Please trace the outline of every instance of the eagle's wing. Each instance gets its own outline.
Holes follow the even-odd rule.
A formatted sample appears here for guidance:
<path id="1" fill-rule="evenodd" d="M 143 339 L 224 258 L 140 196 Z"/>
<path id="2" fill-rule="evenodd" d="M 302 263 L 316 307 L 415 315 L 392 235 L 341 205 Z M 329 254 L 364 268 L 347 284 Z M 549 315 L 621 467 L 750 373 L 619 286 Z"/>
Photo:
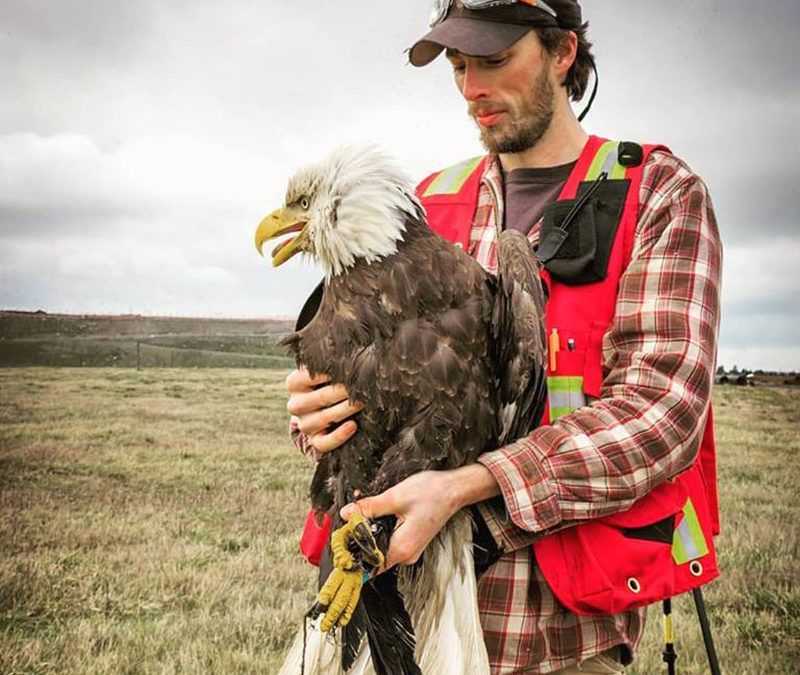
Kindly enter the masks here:
<path id="1" fill-rule="evenodd" d="M 546 399 L 546 337 L 544 321 L 545 293 L 540 277 L 539 265 L 529 241 L 519 231 L 507 230 L 499 235 L 497 243 L 498 268 L 497 275 L 497 290 L 494 302 L 492 321 L 493 343 L 500 381 L 498 386 L 500 425 L 499 446 L 504 445 L 523 436 L 540 422 Z"/>

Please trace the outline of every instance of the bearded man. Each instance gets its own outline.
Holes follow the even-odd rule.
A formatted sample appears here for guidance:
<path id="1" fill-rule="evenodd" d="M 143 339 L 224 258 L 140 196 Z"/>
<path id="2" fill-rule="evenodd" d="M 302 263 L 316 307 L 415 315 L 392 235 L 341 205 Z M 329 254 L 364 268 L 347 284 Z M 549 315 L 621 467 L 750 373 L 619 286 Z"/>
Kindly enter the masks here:
<path id="1" fill-rule="evenodd" d="M 665 147 L 605 141 L 585 133 L 569 102 L 583 98 L 595 64 L 580 6 L 575 0 L 436 1 L 430 31 L 408 51 L 411 64 L 422 67 L 443 52 L 451 64 L 455 83 L 478 127 L 487 155 L 432 174 L 418 188 L 432 228 L 470 253 L 488 272 L 496 269 L 495 241 L 500 228 L 520 229 L 538 249 L 550 295 L 546 320 L 549 339 L 549 409 L 533 433 L 502 448 L 489 448 L 475 463 L 455 470 L 419 473 L 381 494 L 361 498 L 356 507 L 368 518 L 394 514 L 400 523 L 391 540 L 386 566 L 413 563 L 454 512 L 472 506 L 483 547 L 478 599 L 492 673 L 615 673 L 631 662 L 644 628 L 645 605 L 700 585 L 717 575 L 712 538 L 717 529 L 712 423 L 709 402 L 718 335 L 721 247 L 711 203 L 704 183 Z M 305 451 L 332 452 L 357 430 L 357 412 L 370 401 L 352 403 L 343 387 L 295 370 L 287 380 L 295 440 Z M 345 519 L 357 508 L 352 504 L 343 510 Z"/>

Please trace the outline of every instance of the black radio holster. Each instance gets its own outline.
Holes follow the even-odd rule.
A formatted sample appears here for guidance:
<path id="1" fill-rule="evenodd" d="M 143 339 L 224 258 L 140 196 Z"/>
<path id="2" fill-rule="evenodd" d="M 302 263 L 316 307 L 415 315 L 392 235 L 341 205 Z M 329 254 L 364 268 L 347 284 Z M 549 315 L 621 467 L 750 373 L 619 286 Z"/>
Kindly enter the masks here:
<path id="1" fill-rule="evenodd" d="M 609 179 L 604 171 L 597 180 L 580 183 L 575 199 L 556 201 L 546 207 L 543 216 L 537 252 L 540 261 L 555 280 L 568 285 L 577 285 L 593 283 L 605 279 L 611 252 L 624 209 L 630 187 L 630 179 Z M 632 142 L 620 142 L 617 149 L 617 161 L 624 167 L 638 166 L 643 160 L 642 146 Z"/>

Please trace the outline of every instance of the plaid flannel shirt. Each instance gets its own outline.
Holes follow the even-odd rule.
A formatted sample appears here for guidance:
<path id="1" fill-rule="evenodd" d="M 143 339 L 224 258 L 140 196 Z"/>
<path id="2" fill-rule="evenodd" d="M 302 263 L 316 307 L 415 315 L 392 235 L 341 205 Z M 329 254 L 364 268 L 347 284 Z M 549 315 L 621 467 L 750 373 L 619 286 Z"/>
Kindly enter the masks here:
<path id="1" fill-rule="evenodd" d="M 478 506 L 503 555 L 479 580 L 478 601 L 492 673 L 547 673 L 559 670 L 623 644 L 635 650 L 644 629 L 645 609 L 610 616 L 581 616 L 567 611 L 554 597 L 535 562 L 531 543 L 538 537 L 561 528 L 628 508 L 633 502 L 689 466 L 698 452 L 714 369 L 719 318 L 721 246 L 711 202 L 704 184 L 682 161 L 667 153 L 656 151 L 649 158 L 640 188 L 640 212 L 631 260 L 620 280 L 614 320 L 603 339 L 603 380 L 600 398 L 507 446 L 481 455 L 478 461 L 490 470 L 500 485 L 502 498 Z M 502 174 L 497 158 L 490 158 L 483 174 L 468 252 L 489 272 L 496 272 L 496 235 L 503 221 Z M 293 421 L 291 435 L 305 453 L 310 449 Z M 540 226 L 538 222 L 528 236 L 535 245 Z"/>

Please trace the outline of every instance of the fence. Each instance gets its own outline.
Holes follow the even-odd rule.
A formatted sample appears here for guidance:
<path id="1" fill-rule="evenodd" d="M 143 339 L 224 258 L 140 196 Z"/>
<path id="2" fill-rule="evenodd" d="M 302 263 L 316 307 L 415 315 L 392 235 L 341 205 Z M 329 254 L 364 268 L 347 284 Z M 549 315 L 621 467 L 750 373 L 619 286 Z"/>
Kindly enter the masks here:
<path id="1" fill-rule="evenodd" d="M 291 368 L 295 362 L 290 358 L 274 355 L 254 354 L 181 347 L 160 344 L 141 341 L 137 341 L 137 352 L 136 365 L 137 369 L 152 367 L 181 367 L 186 368 L 211 367 L 256 368 Z"/>
<path id="2" fill-rule="evenodd" d="M 77 337 L 55 337 L 48 338 L 0 339 L 0 366 L 133 367 L 137 368 L 180 367 L 291 368 L 293 364 L 293 359 L 282 355 L 281 350 L 276 344 L 278 338 L 264 339 L 259 341 L 231 336 L 211 339 L 187 337 L 167 339 L 155 337 L 146 339 Z M 208 349 L 214 346 L 222 346 L 226 349 Z"/>

